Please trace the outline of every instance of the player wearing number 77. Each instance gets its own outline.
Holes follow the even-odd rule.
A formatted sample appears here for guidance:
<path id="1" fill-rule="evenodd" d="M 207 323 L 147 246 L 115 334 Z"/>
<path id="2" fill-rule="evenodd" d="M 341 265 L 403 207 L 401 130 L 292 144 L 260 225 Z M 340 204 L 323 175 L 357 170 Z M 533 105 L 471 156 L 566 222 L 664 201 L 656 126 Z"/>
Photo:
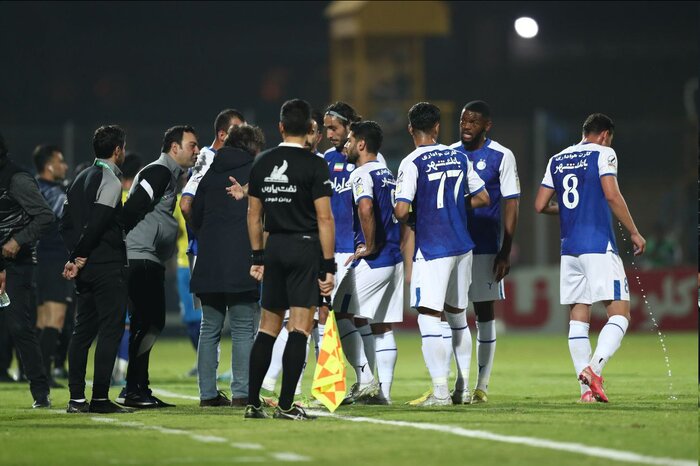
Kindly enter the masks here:
<path id="1" fill-rule="evenodd" d="M 608 116 L 598 113 L 589 116 L 583 124 L 583 138 L 581 142 L 567 148 L 550 158 L 546 171 L 535 202 L 535 208 L 538 213 L 559 215 L 561 235 L 560 303 L 570 305 L 569 349 L 581 387 L 581 402 L 609 401 L 603 387 L 602 369 L 619 347 L 629 324 L 630 317 L 629 288 L 622 262 L 619 256 L 612 225 L 611 211 L 628 231 L 634 247 L 634 255 L 644 253 L 646 242 L 637 229 L 617 183 L 618 160 L 615 152 L 611 147 L 615 126 Z M 596 349 L 591 358 L 591 345 L 588 337 L 591 304 L 602 300 L 607 309 L 608 321 L 600 333 Z M 557 203 L 550 202 L 556 193 Z"/>
<path id="2" fill-rule="evenodd" d="M 433 392 L 423 400 L 414 404 L 421 406 L 452 405 L 447 385 L 449 355 L 444 349 L 440 314 L 445 310 L 452 329 L 453 345 L 458 369 L 465 367 L 471 352 L 471 346 L 464 334 L 466 326 L 466 311 L 471 275 L 473 242 L 467 228 L 467 205 L 482 207 L 489 204 L 489 196 L 481 179 L 476 173 L 466 155 L 437 142 L 440 123 L 440 109 L 433 104 L 423 102 L 415 104 L 410 110 L 408 130 L 417 148 L 401 162 L 397 179 L 395 213 L 396 218 L 403 223 L 413 223 L 411 216 L 415 214 L 415 251 L 411 282 L 411 306 L 419 311 L 418 323 L 422 339 L 422 352 L 433 382 Z"/>

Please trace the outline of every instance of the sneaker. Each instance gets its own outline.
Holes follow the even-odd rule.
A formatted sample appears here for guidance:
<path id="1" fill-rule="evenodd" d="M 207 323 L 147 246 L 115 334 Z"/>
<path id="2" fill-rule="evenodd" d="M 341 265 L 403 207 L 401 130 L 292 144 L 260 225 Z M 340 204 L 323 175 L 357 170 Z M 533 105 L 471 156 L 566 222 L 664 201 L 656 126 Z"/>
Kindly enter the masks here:
<path id="1" fill-rule="evenodd" d="M 582 394 L 580 400 L 577 402 L 582 403 L 594 403 L 597 401 L 594 396 L 592 391 L 590 390 L 589 390 Z"/>
<path id="2" fill-rule="evenodd" d="M 323 408 L 324 406 L 318 399 L 304 395 L 300 395 L 294 400 L 294 405 L 307 409 L 312 408 Z"/>
<path id="3" fill-rule="evenodd" d="M 51 403 L 48 393 L 47 395 L 41 396 L 35 399 L 33 404 L 32 407 L 34 409 L 46 409 L 51 408 Z"/>
<path id="4" fill-rule="evenodd" d="M 450 393 L 450 397 L 453 405 L 465 405 L 471 404 L 471 395 L 468 389 L 463 390 L 459 390 L 455 389 Z"/>
<path id="5" fill-rule="evenodd" d="M 487 393 L 484 391 L 480 389 L 475 389 L 471 401 L 472 404 L 485 403 L 488 401 Z"/>
<path id="6" fill-rule="evenodd" d="M 244 419 L 266 419 L 270 417 L 264 410 L 262 406 L 258 407 L 251 405 L 247 405 L 244 415 Z"/>
<path id="7" fill-rule="evenodd" d="M 378 381 L 375 379 L 370 383 L 361 388 L 359 382 L 352 385 L 350 392 L 341 403 L 341 405 L 350 405 L 369 398 L 378 394 L 380 389 Z"/>
<path id="8" fill-rule="evenodd" d="M 216 397 L 211 399 L 204 400 L 200 400 L 199 407 L 213 407 L 230 406 L 231 402 L 228 398 L 223 391 L 218 391 Z"/>
<path id="9" fill-rule="evenodd" d="M 425 400 L 412 406 L 422 407 L 439 406 L 449 406 L 453 404 L 451 399 L 449 395 L 445 398 L 437 398 L 432 392 Z"/>
<path id="10" fill-rule="evenodd" d="M 196 365 L 194 367 L 189 370 L 186 374 L 186 377 L 193 377 L 193 378 L 198 376 L 198 369 Z"/>
<path id="11" fill-rule="evenodd" d="M 67 379 L 68 377 L 68 371 L 63 367 L 55 367 L 53 370 L 52 374 L 54 378 L 63 379 Z"/>
<path id="12" fill-rule="evenodd" d="M 247 397 L 235 398 L 232 397 L 230 402 L 230 406 L 235 408 L 240 407 L 246 407 L 248 403 L 248 399 Z"/>
<path id="13" fill-rule="evenodd" d="M 306 420 L 312 420 L 317 418 L 317 416 L 308 415 L 303 408 L 293 405 L 289 410 L 284 410 L 277 406 L 274 411 L 273 418 L 277 419 L 292 420 L 297 420 L 301 421 Z"/>
<path id="14" fill-rule="evenodd" d="M 124 395 L 123 400 L 120 404 L 129 408 L 144 409 L 151 409 L 159 407 L 157 401 L 144 390 L 138 390 L 133 392 L 128 392 Z M 126 392 L 126 387 L 123 391 L 121 392 Z M 121 398 L 117 398 L 118 401 Z"/>
<path id="15" fill-rule="evenodd" d="M 274 391 L 261 388 L 260 391 L 260 400 L 263 405 L 270 407 L 276 407 L 278 403 L 279 395 Z"/>
<path id="16" fill-rule="evenodd" d="M 88 405 L 88 411 L 86 412 L 93 413 L 107 414 L 124 413 L 130 413 L 134 411 L 133 409 L 126 408 L 119 405 L 107 399 L 103 400 L 92 400 Z M 69 405 L 70 408 L 70 402 Z"/>
<path id="17" fill-rule="evenodd" d="M 432 396 L 433 391 L 430 389 L 424 393 L 418 398 L 407 402 L 404 404 L 412 406 L 417 406 L 424 402 L 428 397 Z"/>
<path id="18" fill-rule="evenodd" d="M 150 398 L 155 402 L 157 406 L 155 407 L 160 408 L 167 408 L 176 407 L 176 405 L 174 404 L 168 403 L 160 399 L 153 395 L 151 390 L 147 388 L 147 392 Z"/>
<path id="19" fill-rule="evenodd" d="M 230 383 L 232 379 L 232 372 L 230 371 L 227 372 L 222 374 L 218 376 L 217 377 L 217 381 L 220 382 L 228 382 Z"/>
<path id="20" fill-rule="evenodd" d="M 608 402 L 608 399 L 604 391 L 603 386 L 604 381 L 602 377 L 594 373 L 594 372 L 590 366 L 587 366 L 579 375 L 579 380 L 590 388 L 593 395 L 596 400 L 600 402 Z"/>
<path id="21" fill-rule="evenodd" d="M 79 402 L 80 401 L 69 400 L 66 411 L 68 413 L 88 413 L 90 405 L 87 401 Z"/>

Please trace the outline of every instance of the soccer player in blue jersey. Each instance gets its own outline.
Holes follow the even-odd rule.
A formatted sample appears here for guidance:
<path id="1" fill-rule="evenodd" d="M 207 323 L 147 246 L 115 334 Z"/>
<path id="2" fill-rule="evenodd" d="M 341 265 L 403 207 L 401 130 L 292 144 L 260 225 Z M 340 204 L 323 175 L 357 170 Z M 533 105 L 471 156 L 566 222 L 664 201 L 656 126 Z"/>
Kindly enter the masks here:
<path id="1" fill-rule="evenodd" d="M 477 100 L 467 103 L 461 112 L 460 123 L 461 140 L 451 146 L 467 156 L 481 179 L 485 182 L 492 203 L 487 207 L 467 211 L 469 233 L 475 244 L 473 252 L 472 281 L 469 290 L 469 301 L 473 303 L 476 316 L 478 377 L 473 396 L 469 398 L 468 381 L 459 379 L 470 374 L 468 366 L 465 374 L 457 374 L 456 388 L 452 395 L 454 404 L 486 402 L 488 386 L 493 364 L 496 342 L 496 332 L 494 316 L 494 301 L 505 299 L 503 279 L 510 271 L 510 253 L 518 219 L 520 188 L 515 158 L 513 152 L 486 136 L 492 125 L 490 106 L 486 102 Z M 466 334 L 471 346 L 471 338 L 467 329 Z M 503 206 L 503 225 L 501 225 L 501 210 Z M 456 389 L 464 386 L 462 391 Z"/>
<path id="2" fill-rule="evenodd" d="M 355 252 L 353 224 L 353 203 L 352 188 L 349 180 L 351 172 L 355 169 L 355 164 L 349 163 L 343 151 L 350 129 L 351 124 L 362 119 L 351 106 L 343 102 L 335 102 L 326 109 L 324 116 L 324 123 L 327 138 L 334 146 L 324 153 L 324 157 L 329 167 L 330 179 L 334 193 L 331 199 L 331 206 L 335 222 L 335 255 L 337 270 L 332 301 L 336 316 L 339 333 L 346 357 L 355 370 L 357 378 L 343 403 L 350 404 L 364 398 L 368 398 L 377 394 L 379 390 L 379 386 L 374 377 L 374 341 L 371 329 L 367 323 L 357 326 L 348 310 L 348 305 L 341 300 L 337 292 L 346 275 L 347 268 L 344 264 Z M 320 328 L 319 333 L 324 329 Z"/>
<path id="3" fill-rule="evenodd" d="M 365 400 L 369 404 L 391 405 L 390 393 L 397 356 L 397 347 L 393 332 L 393 323 L 403 322 L 403 259 L 400 249 L 402 231 L 393 211 L 393 206 L 396 182 L 392 173 L 377 157 L 383 138 L 382 130 L 375 121 L 363 121 L 351 124 L 349 137 L 345 147 L 349 162 L 358 165 L 350 176 L 355 207 L 354 214 L 355 253 L 346 261 L 345 266 L 352 265 L 337 292 L 338 297 L 351 315 L 368 320 L 375 343 L 376 365 L 381 390 L 378 394 Z"/>
<path id="4" fill-rule="evenodd" d="M 602 370 L 620 346 L 630 320 L 629 288 L 623 265 L 619 256 L 612 225 L 611 211 L 629 232 L 635 255 L 644 253 L 646 242 L 636 227 L 617 183 L 618 160 L 615 152 L 611 147 L 615 126 L 608 116 L 598 113 L 589 116 L 583 124 L 583 141 L 562 151 L 550 158 L 534 207 L 538 213 L 559 215 L 561 232 L 561 260 L 560 293 L 561 303 L 570 305 L 569 347 L 575 370 L 581 385 L 581 402 L 609 401 L 603 389 Z M 608 321 L 600 333 L 592 358 L 589 331 L 591 304 L 602 300 L 607 310 Z M 557 202 L 550 202 L 556 194 Z"/>
<path id="5" fill-rule="evenodd" d="M 447 383 L 449 359 L 442 342 L 443 337 L 440 323 L 443 309 L 452 330 L 452 340 L 458 371 L 463 371 L 472 352 L 465 335 L 467 330 L 466 311 L 471 274 L 473 242 L 467 228 L 467 206 L 473 208 L 484 207 L 489 204 L 489 195 L 466 155 L 437 142 L 440 123 L 440 109 L 432 104 L 420 101 L 410 109 L 408 130 L 413 139 L 416 149 L 401 161 L 397 180 L 395 214 L 398 221 L 415 223 L 415 251 L 411 282 L 411 306 L 419 311 L 418 323 L 422 339 L 422 353 L 433 382 L 433 391 L 418 406 L 452 405 Z"/>

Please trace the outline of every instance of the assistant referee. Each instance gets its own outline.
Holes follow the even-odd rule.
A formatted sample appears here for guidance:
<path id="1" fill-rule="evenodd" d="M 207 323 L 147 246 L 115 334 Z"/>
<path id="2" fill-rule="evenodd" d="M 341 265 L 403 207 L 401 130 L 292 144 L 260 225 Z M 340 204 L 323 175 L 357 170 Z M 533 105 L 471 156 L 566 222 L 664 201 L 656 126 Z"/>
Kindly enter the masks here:
<path id="1" fill-rule="evenodd" d="M 319 294 L 329 296 L 333 288 L 335 268 L 334 254 L 335 230 L 330 204 L 332 192 L 328 169 L 323 159 L 309 155 L 308 150 L 304 148 L 305 138 L 311 127 L 311 108 L 304 100 L 294 99 L 284 103 L 281 109 L 279 128 L 284 142 L 258 156 L 251 170 L 249 182 L 248 231 L 253 252 L 251 274 L 255 279 L 263 281 L 261 322 L 251 355 L 248 405 L 245 412 L 245 418 L 266 418 L 259 396 L 261 386 L 270 363 L 274 343 L 281 329 L 285 310 L 291 310 L 287 327 L 289 335 L 283 356 L 283 376 L 279 402 L 272 417 L 279 419 L 298 420 L 313 419 L 303 409 L 293 404 L 294 391 L 305 361 L 307 340 L 312 329 L 314 312 L 319 300 Z M 263 229 L 270 234 L 263 250 Z"/>

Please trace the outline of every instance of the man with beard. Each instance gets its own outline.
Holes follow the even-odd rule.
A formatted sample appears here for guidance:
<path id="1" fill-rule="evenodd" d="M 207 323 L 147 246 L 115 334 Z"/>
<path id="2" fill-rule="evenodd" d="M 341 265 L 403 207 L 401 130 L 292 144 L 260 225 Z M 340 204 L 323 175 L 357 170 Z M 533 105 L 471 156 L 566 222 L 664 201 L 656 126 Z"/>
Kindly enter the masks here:
<path id="1" fill-rule="evenodd" d="M 458 373 L 452 397 L 454 404 L 482 403 L 487 401 L 488 384 L 493 365 L 496 342 L 496 332 L 494 316 L 494 301 L 505 299 L 503 280 L 510 270 L 510 253 L 517 224 L 520 192 L 516 162 L 513 152 L 486 136 L 492 127 L 490 106 L 485 102 L 477 100 L 467 103 L 463 108 L 460 119 L 461 140 L 450 147 L 467 155 L 478 175 L 485 183 L 491 202 L 489 206 L 467 211 L 469 233 L 475 244 L 472 268 L 472 280 L 469 290 L 469 301 L 473 303 L 476 316 L 478 377 L 473 396 L 470 397 L 468 376 L 470 364 Z M 471 348 L 471 335 L 468 327 L 464 332 Z M 503 226 L 501 226 L 501 199 L 503 203 Z"/>
<path id="2" fill-rule="evenodd" d="M 343 266 L 352 265 L 337 292 L 348 309 L 348 313 L 369 321 L 375 343 L 377 371 L 380 387 L 379 394 L 364 400 L 368 404 L 390 405 L 391 401 L 390 393 L 397 356 L 397 348 L 393 333 L 393 324 L 403 322 L 403 259 L 400 249 L 402 229 L 393 213 L 394 194 L 396 183 L 391 171 L 376 158 L 383 138 L 381 127 L 371 120 L 351 123 L 349 137 L 345 145 L 349 162 L 358 165 L 350 176 L 355 207 L 354 218 L 355 252 Z"/>

